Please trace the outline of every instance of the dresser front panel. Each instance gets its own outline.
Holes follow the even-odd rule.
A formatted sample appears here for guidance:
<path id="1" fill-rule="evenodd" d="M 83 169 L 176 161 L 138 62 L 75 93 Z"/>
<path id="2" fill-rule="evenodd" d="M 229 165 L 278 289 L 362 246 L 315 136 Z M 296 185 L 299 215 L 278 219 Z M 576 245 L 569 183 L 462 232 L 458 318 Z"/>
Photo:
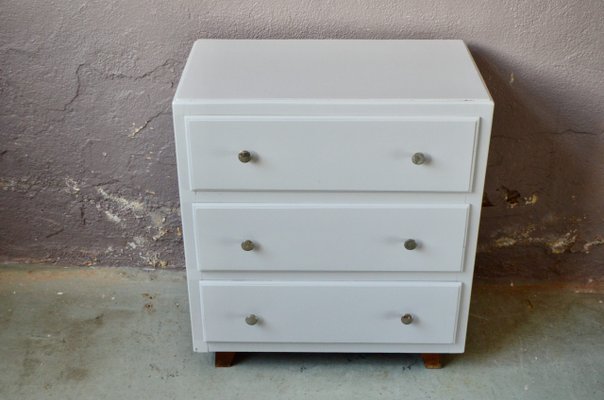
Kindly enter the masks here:
<path id="1" fill-rule="evenodd" d="M 420 344 L 455 344 L 461 289 L 461 282 L 266 282 L 200 281 L 200 288 L 205 342 L 272 343 L 397 343 Z"/>
<path id="2" fill-rule="evenodd" d="M 424 271 L 450 271 L 457 272 L 462 269 L 469 208 L 467 204 L 452 205 L 350 204 L 280 204 L 200 203 L 194 205 L 195 238 L 198 257 L 198 264 L 201 271 Z M 253 249 L 246 251 L 242 248 L 242 243 L 247 240 L 252 241 Z"/>
<path id="3" fill-rule="evenodd" d="M 466 192 L 471 190 L 478 118 L 458 117 L 419 117 L 415 118 L 385 117 L 240 117 L 186 117 L 186 131 L 190 190 L 197 191 L 209 190 L 338 191 L 401 191 Z M 237 156 L 243 150 L 249 151 L 252 156 L 251 161 L 242 163 Z M 414 163 L 414 155 L 420 153 L 425 157 L 421 163 Z"/>

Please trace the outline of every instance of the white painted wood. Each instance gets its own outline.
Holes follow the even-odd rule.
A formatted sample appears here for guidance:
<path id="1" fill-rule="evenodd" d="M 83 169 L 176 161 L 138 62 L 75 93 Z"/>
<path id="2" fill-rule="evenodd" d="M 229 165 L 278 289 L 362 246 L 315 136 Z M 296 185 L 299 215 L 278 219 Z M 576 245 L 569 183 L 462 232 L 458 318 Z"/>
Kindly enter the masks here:
<path id="1" fill-rule="evenodd" d="M 194 351 L 218 351 L 419 352 L 459 353 L 464 351 L 470 303 L 472 279 L 493 110 L 493 103 L 465 46 L 459 41 L 325 41 L 262 41 L 217 41 L 196 43 L 187 63 L 173 103 L 178 173 Z M 294 189 L 287 178 L 269 190 L 241 186 L 209 190 L 191 190 L 191 183 L 199 177 L 191 166 L 195 157 L 187 137 L 192 131 L 189 126 L 192 121 L 228 122 L 245 120 L 258 123 L 303 121 L 310 123 L 368 121 L 366 122 L 436 120 L 466 120 L 479 121 L 475 134 L 473 162 L 465 192 L 442 188 L 450 178 L 443 178 L 436 189 L 376 189 L 372 181 L 355 189 L 324 185 L 319 189 Z M 200 270 L 195 209 L 201 203 L 233 203 L 263 205 L 280 204 L 294 206 L 302 205 L 399 206 L 422 204 L 428 206 L 469 205 L 469 215 L 461 270 L 448 272 L 430 271 L 362 271 L 351 269 L 298 271 L 282 269 L 262 270 Z M 200 282 L 209 284 L 216 279 L 236 283 L 280 282 L 287 285 L 305 282 L 319 285 L 331 282 L 424 282 L 444 281 L 461 283 L 456 335 L 453 343 L 354 343 L 252 342 L 246 341 L 212 342 L 205 337 L 200 288 Z M 232 179 L 230 171 L 209 162 L 205 167 L 214 175 L 215 182 Z M 313 169 L 317 181 L 334 174 L 339 165 L 325 165 L 325 170 Z M 390 70 L 384 63 L 392 58 L 398 65 Z M 336 156 L 343 157 L 343 148 L 337 147 Z M 228 63 L 233 58 L 244 60 L 239 63 Z M 440 298 L 436 293 L 431 299 L 437 303 Z M 397 186 L 382 180 L 382 184 Z M 298 64 L 304 71 L 296 70 Z"/>
<path id="2" fill-rule="evenodd" d="M 490 100 L 488 92 L 485 88 L 465 44 L 458 40 L 219 40 L 203 39 L 195 43 L 181 79 L 175 98 L 176 102 L 204 101 L 245 101 L 266 100 L 297 101 L 301 99 L 328 100 L 388 99 L 439 100 Z"/>
<path id="3" fill-rule="evenodd" d="M 313 352 L 320 353 L 455 353 L 463 353 L 465 349 L 465 342 L 458 339 L 455 344 L 439 344 L 431 343 L 427 344 L 415 343 L 405 343 L 401 342 L 397 343 L 277 343 L 221 342 L 215 342 L 207 343 L 208 351 L 213 352 L 300 352 L 309 353 Z M 457 336 L 461 335 L 459 325 Z"/>
<path id="4" fill-rule="evenodd" d="M 187 140 L 189 155 L 190 190 L 275 190 L 382 191 L 466 191 L 470 189 L 478 119 L 474 118 L 433 117 L 429 118 L 309 117 L 302 118 L 274 117 L 189 117 L 187 121 Z M 242 150 L 249 150 L 254 156 L 253 161 L 246 163 L 239 162 L 238 153 Z M 417 165 L 412 162 L 412 155 L 419 152 L 427 157 L 425 164 Z"/>
<path id="5" fill-rule="evenodd" d="M 201 203 L 194 205 L 196 243 L 198 250 L 198 266 L 203 271 L 451 271 L 461 271 L 469 206 L 465 204 L 428 205 L 336 204 L 305 204 Z M 245 240 L 252 240 L 256 247 L 251 251 L 243 251 L 240 244 Z M 404 246 L 404 242 L 410 239 L 417 241 L 417 248 L 408 251 Z"/>
<path id="6" fill-rule="evenodd" d="M 207 342 L 336 343 L 454 343 L 461 285 L 455 282 L 259 282 L 201 281 L 201 301 L 203 305 L 204 332 Z M 401 317 L 407 313 L 413 316 L 412 324 L 406 325 L 401 322 Z M 259 321 L 254 325 L 247 325 L 246 316 L 255 314 Z"/>

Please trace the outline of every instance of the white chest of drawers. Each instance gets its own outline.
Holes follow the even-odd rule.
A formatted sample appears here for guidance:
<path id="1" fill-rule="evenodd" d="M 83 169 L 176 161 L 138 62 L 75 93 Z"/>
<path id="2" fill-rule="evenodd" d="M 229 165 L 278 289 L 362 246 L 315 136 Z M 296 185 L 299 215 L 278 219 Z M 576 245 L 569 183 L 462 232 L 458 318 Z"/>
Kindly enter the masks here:
<path id="1" fill-rule="evenodd" d="M 482 195 L 494 105 L 465 46 L 462 41 L 202 40 L 195 43 L 174 98 L 173 107 L 181 205 L 194 349 L 199 352 L 244 352 L 257 351 L 458 353 L 464 351 Z"/>

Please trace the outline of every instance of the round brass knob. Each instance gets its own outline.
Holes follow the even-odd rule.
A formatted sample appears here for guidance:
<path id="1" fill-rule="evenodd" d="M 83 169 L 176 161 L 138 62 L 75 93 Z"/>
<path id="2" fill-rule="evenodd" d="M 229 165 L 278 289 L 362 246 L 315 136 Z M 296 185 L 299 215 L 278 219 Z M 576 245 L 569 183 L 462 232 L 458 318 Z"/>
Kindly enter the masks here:
<path id="1" fill-rule="evenodd" d="M 255 247 L 255 245 L 253 241 L 249 240 L 246 240 L 241 243 L 241 248 L 245 251 L 250 251 L 254 249 Z"/>
<path id="2" fill-rule="evenodd" d="M 412 162 L 417 165 L 420 165 L 425 163 L 426 162 L 426 158 L 424 154 L 420 152 L 419 152 L 412 155 Z"/>
<path id="3" fill-rule="evenodd" d="M 251 326 L 256 325 L 258 322 L 258 318 L 255 314 L 251 314 L 247 316 L 246 316 L 245 320 L 246 324 L 250 325 Z"/>
<path id="4" fill-rule="evenodd" d="M 405 249 L 409 250 L 413 250 L 417 248 L 417 242 L 413 239 L 409 239 L 405 241 L 404 244 Z"/>
<path id="5" fill-rule="evenodd" d="M 246 150 L 243 150 L 239 152 L 238 157 L 239 161 L 243 163 L 247 163 L 251 161 L 252 160 L 252 156 L 251 152 Z"/>
<path id="6" fill-rule="evenodd" d="M 404 314 L 401 318 L 401 322 L 406 325 L 408 325 L 412 323 L 414 318 L 412 314 L 406 313 L 408 314 Z"/>

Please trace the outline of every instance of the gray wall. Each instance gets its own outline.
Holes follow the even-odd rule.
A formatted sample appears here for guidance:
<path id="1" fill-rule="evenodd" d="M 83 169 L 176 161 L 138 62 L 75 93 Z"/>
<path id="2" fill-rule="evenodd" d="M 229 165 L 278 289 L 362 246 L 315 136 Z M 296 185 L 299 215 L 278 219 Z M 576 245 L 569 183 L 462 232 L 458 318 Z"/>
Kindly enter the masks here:
<path id="1" fill-rule="evenodd" d="M 134 265 L 156 267 L 183 267 L 183 262 L 170 101 L 192 42 L 198 38 L 458 38 L 466 40 L 494 97 L 496 113 L 487 180 L 478 259 L 478 275 L 549 278 L 560 276 L 587 278 L 603 275 L 604 253 L 604 55 L 604 3 L 600 0 L 478 1 L 398 1 L 224 1 L 104 0 L 94 1 L 2 0 L 0 20 L 0 126 L 2 138 L 0 150 L 0 254 L 8 260 L 55 261 L 61 264 Z"/>

